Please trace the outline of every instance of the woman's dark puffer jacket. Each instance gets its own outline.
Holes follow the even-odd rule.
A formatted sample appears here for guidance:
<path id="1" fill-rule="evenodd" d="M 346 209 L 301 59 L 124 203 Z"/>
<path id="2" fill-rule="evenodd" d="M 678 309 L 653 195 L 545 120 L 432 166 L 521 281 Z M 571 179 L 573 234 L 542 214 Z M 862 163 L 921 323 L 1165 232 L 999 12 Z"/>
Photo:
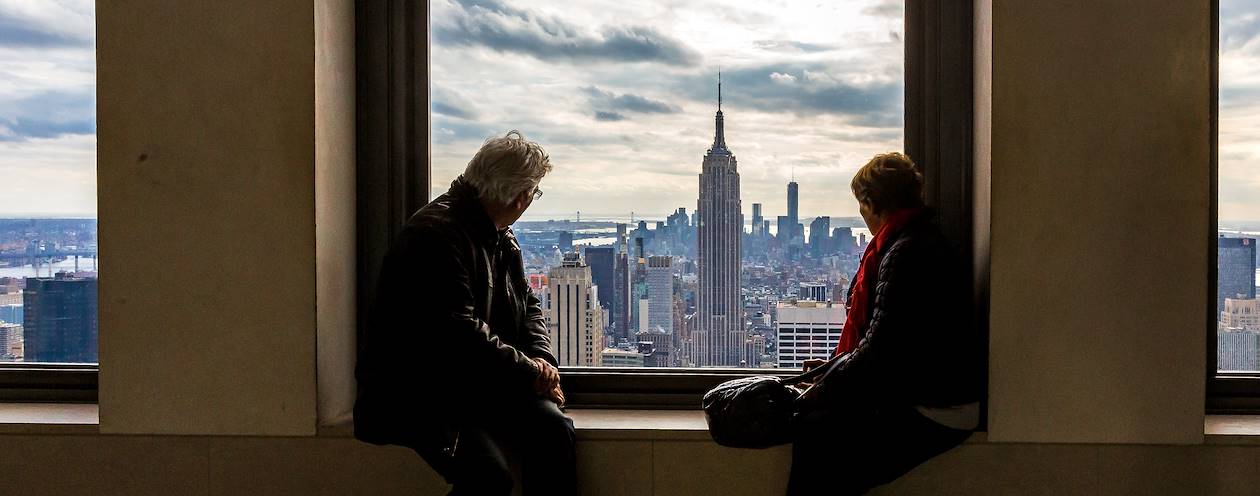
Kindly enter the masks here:
<path id="1" fill-rule="evenodd" d="M 867 331 L 850 357 L 826 378 L 827 389 L 841 395 L 844 403 L 852 405 L 856 402 L 870 406 L 915 406 L 940 407 L 970 403 L 980 400 L 984 364 L 982 360 L 983 345 L 973 321 L 969 277 L 959 256 L 932 221 L 929 212 L 912 221 L 886 245 L 875 281 Z"/>

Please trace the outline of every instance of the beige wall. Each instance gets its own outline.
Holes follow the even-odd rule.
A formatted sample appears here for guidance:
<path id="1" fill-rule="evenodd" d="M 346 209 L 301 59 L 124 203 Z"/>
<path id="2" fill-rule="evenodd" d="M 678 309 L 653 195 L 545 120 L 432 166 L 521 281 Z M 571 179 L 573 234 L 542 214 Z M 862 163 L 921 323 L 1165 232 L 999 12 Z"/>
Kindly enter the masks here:
<path id="1" fill-rule="evenodd" d="M 410 450 L 394 447 L 377 447 L 342 438 L 272 438 L 172 436 L 52 436 L 0 435 L 0 445 L 23 456 L 0 456 L 0 473 L 4 473 L 2 491 L 6 496 L 87 494 L 137 496 L 198 495 L 443 495 L 449 488 Z M 872 493 L 878 495 L 1063 495 L 1096 494 L 1251 495 L 1260 484 L 1260 446 L 1174 446 L 967 444 L 924 464 L 897 481 Z M 584 495 L 757 496 L 782 494 L 791 457 L 787 449 L 741 450 L 722 448 L 705 441 L 624 439 L 579 440 L 579 479 Z"/>
<path id="2" fill-rule="evenodd" d="M 315 12 L 311 1 L 137 0 L 124 3 L 103 2 L 97 10 L 98 38 L 99 201 L 101 250 L 100 353 L 101 429 L 106 432 L 196 434 L 313 434 L 316 426 L 316 157 L 343 161 L 344 149 L 316 147 Z M 344 101 L 321 101 L 327 110 L 345 108 Z M 344 197 L 342 189 L 329 187 L 320 193 Z M 334 306 L 353 297 L 343 295 L 330 301 Z M 320 129 L 332 136 L 344 130 Z"/>
<path id="3" fill-rule="evenodd" d="M 355 391 L 353 369 L 355 358 L 356 292 L 356 234 L 355 115 L 354 2 L 350 0 L 316 0 L 315 5 L 315 147 L 316 310 L 319 417 L 321 425 L 345 424 L 350 421 Z"/>
<path id="4" fill-rule="evenodd" d="M 992 440 L 1042 442 L 1199 443 L 1203 436 L 1207 250 L 1212 228 L 1208 223 L 1211 21 L 1210 2 L 1057 1 L 993 2 L 991 334 L 989 429 Z"/>

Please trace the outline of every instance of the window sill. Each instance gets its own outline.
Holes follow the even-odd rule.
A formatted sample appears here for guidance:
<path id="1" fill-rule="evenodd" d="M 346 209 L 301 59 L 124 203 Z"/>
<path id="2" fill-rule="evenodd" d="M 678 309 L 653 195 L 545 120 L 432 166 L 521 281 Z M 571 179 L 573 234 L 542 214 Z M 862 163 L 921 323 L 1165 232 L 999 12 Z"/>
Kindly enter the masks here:
<path id="1" fill-rule="evenodd" d="M 45 403 L 0 403 L 0 434 L 99 434 L 99 409 L 97 404 Z"/>
<path id="2" fill-rule="evenodd" d="M 580 440 L 649 440 L 704 441 L 710 440 L 702 410 L 689 410 L 572 409 L 567 412 L 574 420 Z M 99 409 L 97 404 L 12 403 L 0 403 L 0 435 L 21 434 L 99 434 Z M 1205 420 L 1205 445 L 1260 445 L 1260 415 L 1206 415 Z M 320 428 L 320 436 L 347 437 L 353 435 L 349 426 Z M 988 442 L 986 434 L 978 431 L 966 442 L 971 444 Z"/>
<path id="3" fill-rule="evenodd" d="M 1260 445 L 1260 415 L 1206 415 L 1204 429 L 1205 437 L 1205 444 L 1220 445 Z"/>

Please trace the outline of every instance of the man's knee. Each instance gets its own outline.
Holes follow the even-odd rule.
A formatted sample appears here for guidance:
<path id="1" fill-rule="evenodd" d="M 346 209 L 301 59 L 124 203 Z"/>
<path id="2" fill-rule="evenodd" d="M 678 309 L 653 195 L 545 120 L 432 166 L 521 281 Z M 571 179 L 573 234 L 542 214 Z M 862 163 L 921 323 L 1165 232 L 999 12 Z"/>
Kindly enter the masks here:
<path id="1" fill-rule="evenodd" d="M 545 400 L 545 405 L 540 405 L 531 425 L 536 442 L 540 442 L 549 446 L 564 447 L 571 451 L 576 441 L 576 433 L 572 420 L 561 412 L 555 404 Z"/>

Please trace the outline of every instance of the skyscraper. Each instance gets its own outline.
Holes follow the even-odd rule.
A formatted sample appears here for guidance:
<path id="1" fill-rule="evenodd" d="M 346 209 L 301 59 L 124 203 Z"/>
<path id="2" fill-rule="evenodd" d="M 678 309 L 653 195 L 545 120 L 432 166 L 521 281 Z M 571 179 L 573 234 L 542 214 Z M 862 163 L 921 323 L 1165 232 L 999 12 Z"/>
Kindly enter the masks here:
<path id="1" fill-rule="evenodd" d="M 24 296 L 24 322 L 23 337 L 25 362 L 49 362 L 94 363 L 98 361 L 97 292 L 97 279 L 77 278 L 65 273 L 59 273 L 53 278 L 27 278 Z"/>
<path id="2" fill-rule="evenodd" d="M 630 285 L 631 275 L 629 269 L 629 255 L 623 251 L 618 251 L 614 263 L 614 280 L 612 312 L 612 320 L 613 336 L 617 339 L 628 339 L 631 334 L 630 321 Z M 624 246 L 624 242 L 619 244 Z"/>
<path id="3" fill-rule="evenodd" d="M 776 227 L 777 229 L 776 236 L 781 246 L 785 248 L 789 245 L 794 228 L 790 217 L 786 216 L 777 216 L 776 219 L 777 222 Z"/>
<path id="4" fill-rule="evenodd" d="M 762 207 L 762 203 L 752 203 L 752 218 L 751 233 L 754 237 L 758 237 L 762 234 L 761 230 L 763 222 Z"/>
<path id="5" fill-rule="evenodd" d="M 666 256 L 653 256 L 648 258 L 647 276 L 648 294 L 648 320 L 647 331 L 661 331 L 673 335 L 673 320 L 674 308 L 673 295 L 674 279 L 672 267 L 672 257 Z"/>
<path id="6" fill-rule="evenodd" d="M 742 221 L 739 177 L 736 158 L 726 146 L 724 138 L 724 118 L 721 108 L 721 85 L 719 76 L 718 91 L 718 108 L 715 118 L 715 135 L 713 144 L 704 157 L 699 177 L 698 220 L 698 273 L 697 314 L 698 322 L 692 335 L 693 345 L 692 361 L 698 366 L 739 366 L 747 363 L 740 291 Z"/>
<path id="7" fill-rule="evenodd" d="M 809 242 L 811 255 L 816 258 L 829 254 L 830 234 L 830 216 L 818 216 L 810 223 L 810 229 Z"/>
<path id="8" fill-rule="evenodd" d="M 597 290 L 593 286 L 590 268 L 584 264 L 576 253 L 566 254 L 561 266 L 552 268 L 549 273 L 547 318 L 555 357 L 561 366 L 599 366 L 604 343 L 603 338 L 603 314 L 598 302 Z"/>
<path id="9" fill-rule="evenodd" d="M 1256 295 L 1255 279 L 1256 275 L 1256 239 L 1250 238 L 1232 238 L 1218 237 L 1218 278 L 1216 314 L 1218 318 L 1224 307 L 1224 299 L 1229 298 L 1241 298 L 1254 299 Z"/>
<path id="10" fill-rule="evenodd" d="M 630 262 L 631 266 L 630 295 L 630 323 L 631 333 L 646 329 L 646 322 L 647 316 L 641 311 L 647 298 L 646 269 L 646 261 L 644 247 L 644 240 L 641 236 L 634 238 L 635 252 L 634 258 Z"/>
<path id="11" fill-rule="evenodd" d="M 606 309 L 611 309 L 615 295 L 614 284 L 614 266 L 615 254 L 612 246 L 603 246 L 599 247 L 586 247 L 585 252 L 585 260 L 591 271 L 593 283 L 599 288 L 598 296 L 600 305 Z"/>
<path id="12" fill-rule="evenodd" d="M 793 230 L 800 223 L 799 216 L 799 185 L 793 180 L 787 185 L 787 216 Z"/>
<path id="13" fill-rule="evenodd" d="M 836 250 L 843 253 L 850 253 L 856 251 L 857 248 L 856 241 L 852 234 L 852 228 L 848 227 L 837 227 L 832 230 L 832 237 Z"/>

